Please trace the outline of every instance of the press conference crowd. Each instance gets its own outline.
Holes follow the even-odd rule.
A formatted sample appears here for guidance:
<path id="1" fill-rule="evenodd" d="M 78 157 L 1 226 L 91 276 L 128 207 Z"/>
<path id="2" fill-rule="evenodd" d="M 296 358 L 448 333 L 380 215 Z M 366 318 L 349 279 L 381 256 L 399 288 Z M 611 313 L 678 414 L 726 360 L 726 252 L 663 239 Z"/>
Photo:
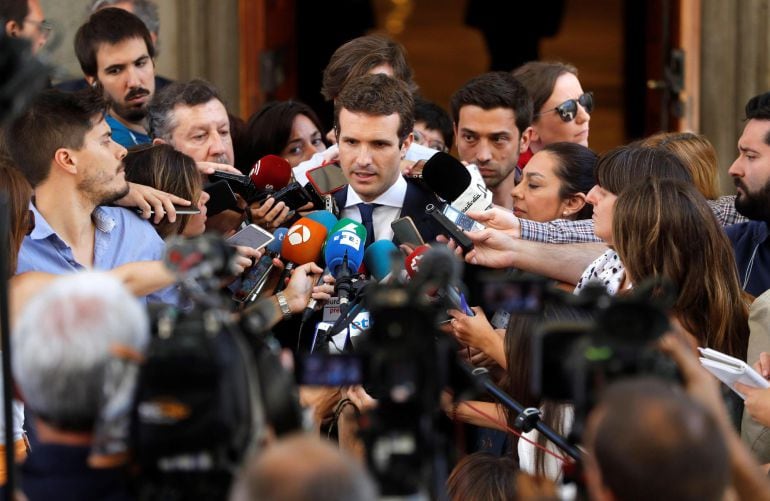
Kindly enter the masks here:
<path id="1" fill-rule="evenodd" d="M 7 201 L 10 351 L 13 379 L 12 424 L 14 466 L 2 461 L 2 481 L 13 479 L 13 497 L 32 501 L 110 499 L 365 500 L 388 496 L 461 500 L 604 499 L 770 499 L 770 292 L 770 91 L 747 101 L 735 161 L 728 167 L 737 195 L 720 195 L 716 152 L 707 138 L 695 132 L 662 132 L 598 154 L 588 146 L 594 95 L 581 85 L 578 69 L 566 62 L 530 61 L 512 70 L 478 74 L 455 91 L 447 108 L 422 98 L 402 45 L 380 34 L 356 37 L 337 47 L 324 69 L 321 93 L 333 108 L 333 123 L 323 124 L 314 109 L 296 100 L 269 102 L 250 117 L 236 117 L 212 84 L 203 80 L 169 81 L 154 72 L 159 22 L 154 2 L 97 0 L 73 42 L 83 79 L 49 85 L 4 122 L 0 152 L 0 192 Z M 677 367 L 674 379 L 643 371 L 589 384 L 590 399 L 557 396 L 543 379 L 573 369 L 575 360 L 536 351 L 548 326 L 592 322 L 596 313 L 561 301 L 542 305 L 519 296 L 512 270 L 526 272 L 566 298 L 601 292 L 622 302 L 646 289 L 652 302 L 671 286 L 661 332 L 632 346 L 656 353 Z M 450 383 L 427 396 L 427 388 L 366 379 L 364 367 L 333 365 L 362 363 L 357 352 L 373 336 L 395 336 L 403 330 L 450 349 L 453 366 L 486 370 L 492 383 L 569 443 L 560 446 L 532 427 L 520 412 L 481 390 L 471 394 Z M 18 57 L 33 59 L 52 31 L 37 0 L 0 0 L 4 41 L 20 41 Z M 412 294 L 385 317 L 366 310 L 379 286 Z M 436 364 L 432 347 L 387 373 L 406 378 Z M 704 368 L 701 347 L 732 364 L 718 378 Z M 623 345 L 639 332 L 630 315 L 608 344 Z M 491 292 L 483 276 L 494 270 L 506 285 Z M 412 419 L 422 427 L 414 436 L 394 436 Z M 368 360 L 382 355 L 370 340 Z"/>

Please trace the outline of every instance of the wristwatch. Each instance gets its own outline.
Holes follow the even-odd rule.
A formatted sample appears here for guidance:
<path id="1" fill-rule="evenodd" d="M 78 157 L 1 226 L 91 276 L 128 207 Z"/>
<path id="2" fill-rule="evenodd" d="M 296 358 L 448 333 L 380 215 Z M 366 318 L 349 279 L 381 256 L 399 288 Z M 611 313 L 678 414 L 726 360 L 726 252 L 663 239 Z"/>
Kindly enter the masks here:
<path id="1" fill-rule="evenodd" d="M 274 295 L 277 299 L 284 320 L 288 319 L 292 317 L 292 313 L 287 300 L 283 292 L 279 292 Z"/>

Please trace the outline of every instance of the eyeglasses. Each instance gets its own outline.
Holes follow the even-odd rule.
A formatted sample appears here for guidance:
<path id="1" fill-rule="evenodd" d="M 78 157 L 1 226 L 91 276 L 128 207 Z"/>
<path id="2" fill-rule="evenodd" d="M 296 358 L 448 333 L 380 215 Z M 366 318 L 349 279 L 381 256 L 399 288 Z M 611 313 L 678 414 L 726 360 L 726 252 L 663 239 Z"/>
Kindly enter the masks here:
<path id="1" fill-rule="evenodd" d="M 44 20 L 42 21 L 29 20 L 25 19 L 24 22 L 29 23 L 36 26 L 39 32 L 45 37 L 49 36 L 53 30 L 53 25 L 49 22 Z"/>
<path id="2" fill-rule="evenodd" d="M 587 113 L 591 113 L 594 105 L 592 92 L 586 92 L 576 99 L 570 99 L 564 102 L 552 109 L 536 114 L 535 117 L 551 112 L 557 112 L 562 120 L 565 122 L 571 122 L 577 116 L 578 108 L 578 104 L 584 108 Z"/>
<path id="3" fill-rule="evenodd" d="M 435 140 L 429 140 L 421 133 L 418 130 L 414 129 L 413 132 L 415 142 L 433 149 L 447 153 L 449 152 L 449 148 L 441 141 Z"/>

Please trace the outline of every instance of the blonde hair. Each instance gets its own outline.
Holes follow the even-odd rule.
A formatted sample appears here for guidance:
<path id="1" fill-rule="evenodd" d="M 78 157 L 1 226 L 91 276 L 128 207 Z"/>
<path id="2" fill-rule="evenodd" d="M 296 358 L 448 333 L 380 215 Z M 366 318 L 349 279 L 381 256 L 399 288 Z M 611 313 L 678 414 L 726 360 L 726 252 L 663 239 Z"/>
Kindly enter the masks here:
<path id="1" fill-rule="evenodd" d="M 687 132 L 661 132 L 653 135 L 641 141 L 643 146 L 665 149 L 678 157 L 691 173 L 695 185 L 704 197 L 712 201 L 719 197 L 718 173 L 717 155 L 714 147 L 704 135 Z"/>

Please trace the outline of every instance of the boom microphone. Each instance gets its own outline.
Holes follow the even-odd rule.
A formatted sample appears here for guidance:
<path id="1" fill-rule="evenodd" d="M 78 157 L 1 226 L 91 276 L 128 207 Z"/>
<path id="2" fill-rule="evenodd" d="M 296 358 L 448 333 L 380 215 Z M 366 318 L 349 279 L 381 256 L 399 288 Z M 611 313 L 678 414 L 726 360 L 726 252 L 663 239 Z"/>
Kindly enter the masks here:
<path id="1" fill-rule="evenodd" d="M 452 207 L 464 213 L 470 210 L 481 211 L 492 208 L 492 193 L 487 188 L 481 176 L 472 174 L 470 170 L 459 161 L 447 153 L 437 152 L 426 162 L 422 172 L 424 182 L 441 198 L 448 201 Z"/>

